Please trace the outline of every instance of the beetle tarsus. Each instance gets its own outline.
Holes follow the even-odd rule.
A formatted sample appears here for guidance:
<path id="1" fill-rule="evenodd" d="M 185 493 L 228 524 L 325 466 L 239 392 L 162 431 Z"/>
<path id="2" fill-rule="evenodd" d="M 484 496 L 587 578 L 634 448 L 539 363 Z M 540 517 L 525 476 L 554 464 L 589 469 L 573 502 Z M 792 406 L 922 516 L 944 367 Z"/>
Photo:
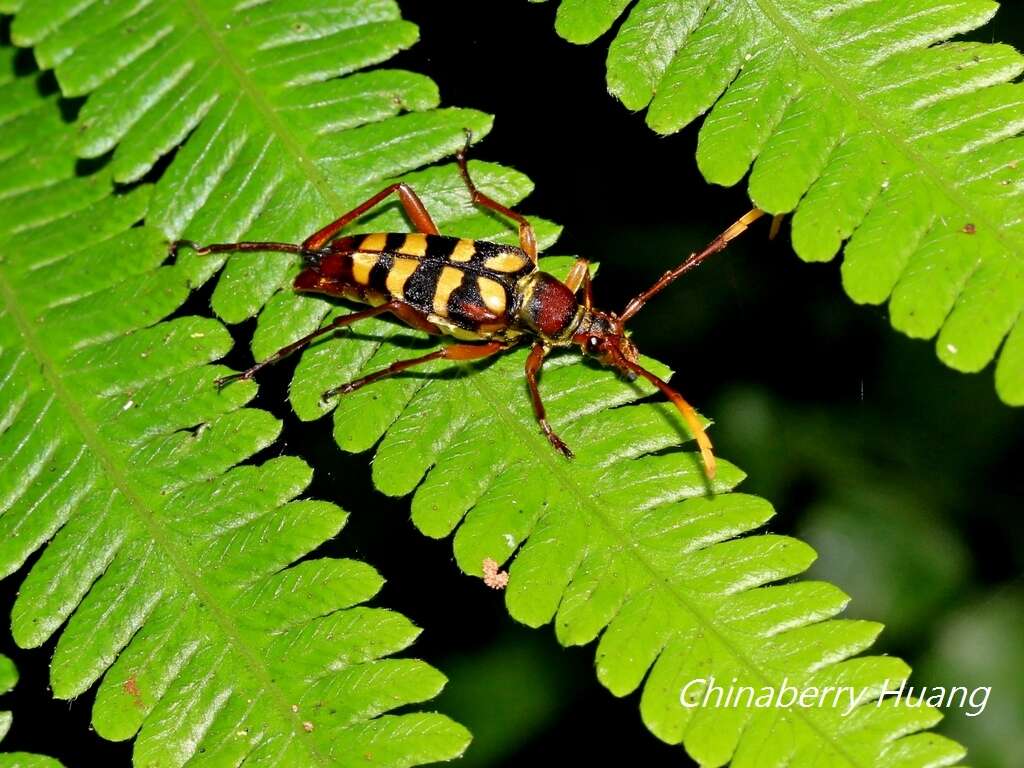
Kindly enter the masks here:
<path id="1" fill-rule="evenodd" d="M 200 246 L 194 241 L 183 239 L 171 241 L 168 244 L 168 255 L 172 258 L 177 258 L 179 250 L 182 248 L 187 248 L 198 251 Z"/>
<path id="2" fill-rule="evenodd" d="M 468 128 L 464 127 L 463 129 L 466 139 L 465 144 L 456 153 L 456 157 L 460 162 L 464 161 L 468 153 L 468 151 L 472 143 L 473 135 L 472 131 Z"/>
<path id="3" fill-rule="evenodd" d="M 550 443 L 554 448 L 557 451 L 565 457 L 570 460 L 574 458 L 574 454 L 572 451 L 559 436 L 549 429 L 545 433 Z"/>
<path id="4" fill-rule="evenodd" d="M 196 255 L 202 256 L 209 255 L 213 250 L 208 246 L 201 246 L 195 241 L 184 239 L 179 239 L 169 243 L 168 252 L 170 257 L 176 259 L 180 250 L 183 248 L 191 249 Z"/>
<path id="5" fill-rule="evenodd" d="M 321 396 L 321 402 L 325 402 L 337 396 L 350 394 L 360 388 L 366 383 L 365 379 L 358 379 L 335 387 L 324 392 Z"/>
<path id="6" fill-rule="evenodd" d="M 246 372 L 236 373 L 220 377 L 214 380 L 214 384 L 218 391 L 223 390 L 227 385 L 236 381 L 249 380 L 252 378 L 252 373 L 245 371 Z"/>

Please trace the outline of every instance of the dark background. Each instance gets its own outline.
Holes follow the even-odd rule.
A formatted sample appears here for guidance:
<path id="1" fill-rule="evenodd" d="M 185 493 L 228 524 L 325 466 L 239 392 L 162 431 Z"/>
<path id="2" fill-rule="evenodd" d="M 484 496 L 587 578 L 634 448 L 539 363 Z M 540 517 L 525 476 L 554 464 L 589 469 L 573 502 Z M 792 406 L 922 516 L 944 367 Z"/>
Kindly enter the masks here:
<path id="1" fill-rule="evenodd" d="M 791 251 L 787 229 L 773 242 L 762 225 L 650 305 L 633 322 L 634 338 L 645 353 L 669 362 L 686 397 L 718 421 L 713 431 L 717 452 L 748 471 L 743 490 L 768 497 L 779 511 L 768 529 L 807 538 L 821 554 L 812 575 L 834 581 L 855 598 L 848 615 L 883 620 L 888 626 L 875 651 L 902 655 L 915 667 L 915 684 L 994 686 L 987 712 L 972 720 L 953 710 L 939 730 L 967 742 L 974 766 L 1024 766 L 1024 653 L 1024 605 L 1021 501 L 1024 412 L 1001 405 L 994 393 L 991 367 L 976 376 L 959 375 L 937 362 L 931 342 L 911 341 L 890 329 L 884 307 L 856 307 L 841 291 L 837 264 L 803 265 Z M 553 253 L 579 254 L 602 264 L 595 288 L 597 303 L 614 309 L 750 208 L 743 189 L 709 187 L 695 169 L 696 128 L 662 139 L 606 94 L 603 60 L 609 36 L 588 47 L 572 47 L 553 33 L 554 3 L 401 0 L 404 15 L 421 27 L 421 43 L 388 63 L 428 74 L 440 85 L 443 104 L 477 108 L 497 115 L 494 131 L 475 151 L 475 157 L 511 165 L 533 178 L 537 189 L 521 208 L 566 227 Z M 531 631 L 509 620 L 499 597 L 456 570 L 448 543 L 425 539 L 410 526 L 407 500 L 389 500 L 372 490 L 365 458 L 345 456 L 333 444 L 327 422 L 299 427 L 282 396 L 289 371 L 285 366 L 264 381 L 257 404 L 286 419 L 285 448 L 308 458 L 319 468 L 311 494 L 340 501 L 353 514 L 348 528 L 323 553 L 362 557 L 389 580 L 377 602 L 406 614 L 425 630 L 410 652 L 438 666 L 451 680 L 435 706 L 467 725 L 476 737 L 462 765 L 521 765 L 565 754 L 576 764 L 688 765 L 682 750 L 659 743 L 640 722 L 637 695 L 618 701 L 595 681 L 592 648 L 561 650 L 549 627 Z M 0 649 L 17 661 L 22 682 L 3 703 L 17 714 L 4 748 L 47 752 L 73 765 L 127 765 L 131 746 L 106 743 L 87 730 L 92 693 L 73 703 L 52 701 L 45 685 L 52 645 L 29 653 L 16 648 L 5 630 Z M 1023 4 L 1010 3 L 976 38 L 1024 45 Z M 20 575 L 4 582 L 0 613 L 9 611 Z M 208 311 L 207 296 L 198 296 L 190 311 Z M 252 328 L 242 325 L 236 335 L 243 344 Z"/>

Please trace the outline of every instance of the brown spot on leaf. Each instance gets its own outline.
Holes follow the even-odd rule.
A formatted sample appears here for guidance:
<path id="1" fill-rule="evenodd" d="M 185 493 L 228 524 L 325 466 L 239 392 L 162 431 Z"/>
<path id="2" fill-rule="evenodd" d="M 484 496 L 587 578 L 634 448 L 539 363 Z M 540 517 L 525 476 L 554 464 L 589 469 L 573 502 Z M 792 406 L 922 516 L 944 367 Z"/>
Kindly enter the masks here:
<path id="1" fill-rule="evenodd" d="M 976 226 L 972 223 L 968 223 L 963 227 L 962 231 L 967 234 L 972 235 L 976 233 Z"/>
<path id="2" fill-rule="evenodd" d="M 133 699 L 134 705 L 139 708 L 143 708 L 144 704 L 136 676 L 133 672 L 122 685 L 124 692 Z"/>

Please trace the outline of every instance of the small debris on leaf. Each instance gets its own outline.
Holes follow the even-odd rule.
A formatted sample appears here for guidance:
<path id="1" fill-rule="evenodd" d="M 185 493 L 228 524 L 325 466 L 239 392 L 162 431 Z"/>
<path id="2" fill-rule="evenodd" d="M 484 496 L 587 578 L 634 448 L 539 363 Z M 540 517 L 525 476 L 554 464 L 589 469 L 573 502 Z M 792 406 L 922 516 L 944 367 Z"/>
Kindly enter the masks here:
<path id="1" fill-rule="evenodd" d="M 483 573 L 483 581 L 490 588 L 498 590 L 504 589 L 507 585 L 509 580 L 509 576 L 507 572 L 499 569 L 499 564 L 493 558 L 485 558 L 482 565 Z"/>

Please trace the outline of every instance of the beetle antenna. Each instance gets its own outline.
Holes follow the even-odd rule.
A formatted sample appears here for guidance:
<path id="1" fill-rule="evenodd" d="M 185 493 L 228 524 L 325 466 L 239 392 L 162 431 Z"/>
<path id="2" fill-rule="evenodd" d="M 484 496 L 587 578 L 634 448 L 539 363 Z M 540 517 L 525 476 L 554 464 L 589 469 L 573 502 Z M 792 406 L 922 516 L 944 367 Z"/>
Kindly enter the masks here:
<path id="1" fill-rule="evenodd" d="M 627 305 L 621 316 L 621 320 L 624 324 L 637 313 L 645 304 L 649 300 L 668 286 L 679 277 L 697 266 L 710 256 L 725 249 L 729 242 L 746 230 L 748 226 L 766 213 L 755 207 L 710 242 L 703 250 L 693 253 L 681 264 L 677 267 L 664 273 L 660 279 L 648 289 L 631 300 Z"/>
<path id="2" fill-rule="evenodd" d="M 674 404 L 681 414 L 697 443 L 700 450 L 706 474 L 709 480 L 714 479 L 716 472 L 716 462 L 712 448 L 712 444 L 694 408 L 673 388 L 666 382 L 640 365 L 622 357 L 622 363 L 632 371 L 641 376 L 653 384 Z"/>

